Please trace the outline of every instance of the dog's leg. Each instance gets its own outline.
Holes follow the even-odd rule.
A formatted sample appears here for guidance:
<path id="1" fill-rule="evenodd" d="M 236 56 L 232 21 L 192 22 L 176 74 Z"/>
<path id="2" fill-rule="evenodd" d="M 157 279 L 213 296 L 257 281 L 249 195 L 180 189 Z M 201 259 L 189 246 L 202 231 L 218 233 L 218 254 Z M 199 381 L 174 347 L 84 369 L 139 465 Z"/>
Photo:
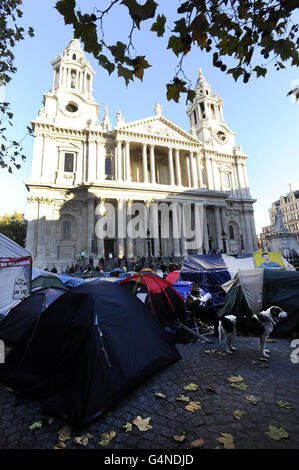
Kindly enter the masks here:
<path id="1" fill-rule="evenodd" d="M 269 351 L 265 349 L 265 347 L 267 336 L 264 335 L 259 338 L 260 348 L 260 352 L 261 350 L 262 357 L 266 358 L 270 357 L 268 353 L 269 353 Z"/>
<path id="2" fill-rule="evenodd" d="M 231 344 L 233 339 L 233 335 L 228 333 L 227 333 L 225 337 L 225 349 L 226 353 L 231 354 L 232 354 L 233 349 L 234 349 Z"/>

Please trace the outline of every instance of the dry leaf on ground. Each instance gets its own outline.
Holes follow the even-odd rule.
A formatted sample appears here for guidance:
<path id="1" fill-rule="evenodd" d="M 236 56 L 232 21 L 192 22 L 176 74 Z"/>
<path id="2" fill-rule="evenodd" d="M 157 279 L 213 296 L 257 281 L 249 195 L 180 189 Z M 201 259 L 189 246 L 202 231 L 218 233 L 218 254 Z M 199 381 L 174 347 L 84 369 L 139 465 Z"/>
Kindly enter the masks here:
<path id="1" fill-rule="evenodd" d="M 229 382 L 234 383 L 242 382 L 244 381 L 243 376 L 242 378 L 239 374 L 238 376 L 231 376 L 228 378 L 227 379 Z"/>
<path id="2" fill-rule="evenodd" d="M 133 422 L 134 425 L 137 426 L 138 429 L 143 432 L 148 430 L 152 428 L 152 426 L 148 424 L 151 419 L 150 417 L 142 419 L 140 416 L 137 416 Z"/>
<path id="3" fill-rule="evenodd" d="M 99 440 L 98 444 L 103 446 L 107 446 L 116 435 L 117 434 L 113 431 L 112 431 L 105 433 L 101 433 L 100 436 L 100 442 Z"/>
<path id="4" fill-rule="evenodd" d="M 80 436 L 75 437 L 74 439 L 74 443 L 85 447 L 88 443 L 89 439 L 92 439 L 93 437 L 94 436 L 88 433 L 87 434 Z"/>
<path id="5" fill-rule="evenodd" d="M 161 398 L 165 399 L 166 397 L 164 394 L 160 393 L 155 393 L 155 395 L 157 398 Z"/>
<path id="6" fill-rule="evenodd" d="M 191 442 L 191 448 L 199 448 L 203 446 L 205 442 L 204 439 L 200 438 L 198 439 L 197 439 Z"/>
<path id="7" fill-rule="evenodd" d="M 281 400 L 278 400 L 277 403 L 281 408 L 289 409 L 293 409 L 293 408 L 290 404 L 289 402 Z"/>
<path id="8" fill-rule="evenodd" d="M 54 447 L 53 449 L 64 449 L 66 448 L 66 444 L 62 441 L 59 441 Z"/>
<path id="9" fill-rule="evenodd" d="M 264 433 L 267 435 L 272 439 L 277 441 L 284 438 L 288 438 L 288 432 L 283 428 L 282 427 L 278 428 L 272 425 L 269 425 L 269 431 Z"/>
<path id="10" fill-rule="evenodd" d="M 253 404 L 256 405 L 258 401 L 258 400 L 255 396 L 251 395 L 247 396 L 246 395 L 246 400 L 247 400 Z"/>
<path id="11" fill-rule="evenodd" d="M 183 442 L 186 438 L 186 434 L 184 433 L 180 434 L 173 434 L 173 436 L 172 436 L 175 441 L 179 442 Z"/>
<path id="12" fill-rule="evenodd" d="M 243 383 L 232 383 L 229 385 L 233 388 L 236 388 L 242 390 L 247 390 L 247 388 L 248 388 L 246 384 L 242 382 Z"/>
<path id="13" fill-rule="evenodd" d="M 232 435 L 228 433 L 220 433 L 222 437 L 221 437 L 216 440 L 224 445 L 222 446 L 226 449 L 234 449 L 235 447 Z"/>
<path id="14" fill-rule="evenodd" d="M 188 397 L 184 395 L 179 395 L 176 399 L 176 401 L 181 401 L 188 402 L 190 401 L 189 397 Z"/>
<path id="15" fill-rule="evenodd" d="M 59 430 L 58 436 L 58 440 L 63 442 L 71 439 L 71 432 L 72 430 L 70 426 L 66 425 Z"/>
<path id="16" fill-rule="evenodd" d="M 193 402 L 192 401 L 184 408 L 187 410 L 191 412 L 194 412 L 201 409 L 201 405 L 199 401 Z"/>
<path id="17" fill-rule="evenodd" d="M 126 422 L 122 427 L 123 430 L 124 428 L 125 432 L 129 432 L 132 431 L 132 423 L 128 422 Z"/>
<path id="18" fill-rule="evenodd" d="M 239 420 L 243 417 L 245 413 L 237 409 L 233 412 L 233 416 L 237 419 Z"/>
<path id="19" fill-rule="evenodd" d="M 183 387 L 185 389 L 183 390 L 190 391 L 196 391 L 198 389 L 198 385 L 194 384 L 195 383 L 190 383 L 190 384 Z"/>

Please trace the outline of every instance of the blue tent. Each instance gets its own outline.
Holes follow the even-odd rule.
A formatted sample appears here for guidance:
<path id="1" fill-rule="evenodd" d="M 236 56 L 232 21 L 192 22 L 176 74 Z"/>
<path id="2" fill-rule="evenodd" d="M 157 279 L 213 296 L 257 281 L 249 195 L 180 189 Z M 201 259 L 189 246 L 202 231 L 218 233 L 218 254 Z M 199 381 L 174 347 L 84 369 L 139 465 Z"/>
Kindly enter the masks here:
<path id="1" fill-rule="evenodd" d="M 185 257 L 181 271 L 181 280 L 197 283 L 204 291 L 208 292 L 212 295 L 214 304 L 223 303 L 225 292 L 220 286 L 231 279 L 231 277 L 227 267 L 223 260 L 222 255 L 213 254 L 211 255 L 189 255 Z"/>
<path id="2" fill-rule="evenodd" d="M 190 291 L 191 287 L 193 283 L 189 281 L 179 281 L 171 285 L 181 296 L 184 300 L 185 301 Z M 200 289 L 200 293 L 204 296 L 207 292 L 202 289 Z"/>

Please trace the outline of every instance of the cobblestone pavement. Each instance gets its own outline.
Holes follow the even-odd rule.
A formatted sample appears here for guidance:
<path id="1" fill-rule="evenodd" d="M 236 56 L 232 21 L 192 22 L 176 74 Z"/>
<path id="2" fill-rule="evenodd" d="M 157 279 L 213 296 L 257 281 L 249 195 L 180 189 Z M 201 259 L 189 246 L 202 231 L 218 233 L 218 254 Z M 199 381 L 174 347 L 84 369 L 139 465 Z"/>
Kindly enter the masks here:
<path id="1" fill-rule="evenodd" d="M 67 448 L 81 448 L 74 441 L 75 436 L 81 436 L 87 433 L 91 435 L 85 448 L 90 449 L 104 449 L 99 443 L 101 433 L 116 432 L 115 436 L 105 449 L 113 451 L 113 449 L 190 449 L 193 441 L 202 438 L 204 442 L 201 449 L 223 448 L 223 444 L 217 440 L 224 433 L 232 434 L 235 449 L 299 449 L 299 365 L 291 361 L 290 354 L 293 350 L 288 340 L 275 340 L 267 345 L 272 357 L 267 363 L 259 359 L 256 339 L 240 339 L 236 343 L 238 350 L 231 355 L 220 354 L 218 339 L 212 344 L 200 342 L 178 346 L 182 358 L 137 388 L 109 412 L 90 425 L 79 429 L 72 429 L 71 438 L 64 442 Z M 43 414 L 37 403 L 19 403 L 14 394 L 0 386 L 0 449 L 53 449 L 58 441 L 58 431 L 66 424 L 61 418 L 55 417 L 50 423 L 44 421 L 41 428 L 29 429 L 32 424 L 43 420 Z M 134 424 L 131 431 L 126 432 L 122 427 L 126 422 L 132 423 L 137 416 L 144 418 L 150 417 L 151 429 L 142 432 Z M 285 429 L 289 436 L 276 441 L 264 433 L 269 431 L 269 425 Z M 189 396 L 190 401 L 200 402 L 201 409 L 191 412 L 184 408 L 189 403 L 176 400 L 179 395 Z M 244 384 L 248 387 L 244 390 L 232 386 L 228 378 L 240 376 L 244 379 L 234 385 Z M 182 435 L 184 432 L 186 437 L 183 442 L 174 441 L 173 434 Z M 199 387 L 193 391 L 186 391 L 183 387 L 191 383 L 195 384 Z M 236 409 L 245 414 L 238 420 L 234 415 Z M 255 404 L 248 400 L 248 396 L 253 396 L 258 400 Z M 161 392 L 165 398 L 154 395 Z"/>

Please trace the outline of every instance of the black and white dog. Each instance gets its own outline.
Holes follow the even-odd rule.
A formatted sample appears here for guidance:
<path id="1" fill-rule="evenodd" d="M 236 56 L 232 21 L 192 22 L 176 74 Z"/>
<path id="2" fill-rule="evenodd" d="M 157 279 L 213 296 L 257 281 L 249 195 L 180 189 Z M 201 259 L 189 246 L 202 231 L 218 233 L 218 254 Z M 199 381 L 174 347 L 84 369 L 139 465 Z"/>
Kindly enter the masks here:
<path id="1" fill-rule="evenodd" d="M 219 322 L 219 341 L 222 343 L 224 339 L 225 351 L 230 354 L 237 348 L 232 348 L 232 341 L 234 336 L 257 337 L 259 340 L 261 354 L 265 358 L 269 357 L 268 350 L 265 349 L 265 344 L 267 339 L 280 319 L 287 317 L 287 313 L 277 306 L 273 306 L 251 317 L 237 317 L 233 315 L 223 316 Z"/>

